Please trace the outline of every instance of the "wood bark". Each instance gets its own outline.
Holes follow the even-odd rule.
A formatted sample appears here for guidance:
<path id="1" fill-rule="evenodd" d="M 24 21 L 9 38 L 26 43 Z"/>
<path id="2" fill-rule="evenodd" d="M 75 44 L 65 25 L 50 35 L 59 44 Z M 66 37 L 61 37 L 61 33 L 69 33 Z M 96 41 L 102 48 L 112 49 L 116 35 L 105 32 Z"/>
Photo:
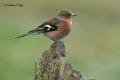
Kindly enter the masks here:
<path id="1" fill-rule="evenodd" d="M 35 79 L 33 80 L 86 80 L 86 79 L 81 73 L 81 72 L 74 69 L 73 68 L 71 64 L 65 61 L 65 46 L 63 42 L 61 41 L 57 41 L 53 43 L 49 49 L 49 50 L 44 51 L 44 52 L 41 58 L 39 58 L 35 64 Z"/>

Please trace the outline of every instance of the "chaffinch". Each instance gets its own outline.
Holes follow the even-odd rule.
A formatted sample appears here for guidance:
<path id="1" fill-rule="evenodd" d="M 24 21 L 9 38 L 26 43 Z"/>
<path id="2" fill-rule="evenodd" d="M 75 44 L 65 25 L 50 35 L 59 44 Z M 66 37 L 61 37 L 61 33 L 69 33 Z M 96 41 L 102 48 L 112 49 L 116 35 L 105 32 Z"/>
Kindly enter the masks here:
<path id="1" fill-rule="evenodd" d="M 68 10 L 60 10 L 57 15 L 53 18 L 41 24 L 41 25 L 34 29 L 27 32 L 27 33 L 17 37 L 18 38 L 19 38 L 30 35 L 43 33 L 46 37 L 54 41 L 60 40 L 61 39 L 68 35 L 70 33 L 72 24 L 72 17 L 75 16 L 77 16 Z"/>

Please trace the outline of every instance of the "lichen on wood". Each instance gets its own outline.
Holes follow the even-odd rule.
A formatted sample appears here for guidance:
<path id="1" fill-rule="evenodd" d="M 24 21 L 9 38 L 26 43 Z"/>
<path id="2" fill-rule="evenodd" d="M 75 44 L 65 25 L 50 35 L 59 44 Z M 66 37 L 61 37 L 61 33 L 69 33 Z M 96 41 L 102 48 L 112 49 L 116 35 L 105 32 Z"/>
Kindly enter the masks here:
<path id="1" fill-rule="evenodd" d="M 81 73 L 81 72 L 74 69 L 73 68 L 71 64 L 66 62 L 64 59 L 66 55 L 65 54 L 65 47 L 63 42 L 61 41 L 58 41 L 54 42 L 51 46 L 49 50 L 44 51 L 44 52 L 41 58 L 38 58 L 37 62 L 35 64 L 35 79 L 33 80 L 86 80 L 86 79 Z"/>

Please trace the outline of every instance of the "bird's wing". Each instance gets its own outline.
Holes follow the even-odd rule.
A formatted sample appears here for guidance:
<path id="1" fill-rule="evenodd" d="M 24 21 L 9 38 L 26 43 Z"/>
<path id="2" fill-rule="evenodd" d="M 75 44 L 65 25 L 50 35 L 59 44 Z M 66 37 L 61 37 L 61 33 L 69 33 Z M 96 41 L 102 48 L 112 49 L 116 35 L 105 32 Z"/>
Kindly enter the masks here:
<path id="1" fill-rule="evenodd" d="M 24 37 L 24 36 L 36 34 L 48 32 L 59 30 L 58 29 L 61 22 L 61 20 L 57 18 L 52 18 L 54 19 L 51 19 L 45 22 L 36 28 L 27 32 L 27 33 L 17 37 L 18 38 Z"/>
<path id="2" fill-rule="evenodd" d="M 54 19 L 51 19 L 45 22 L 37 28 L 35 29 L 40 29 L 41 30 L 42 28 L 42 33 L 54 31 L 58 30 L 59 26 L 61 22 L 61 20 L 57 18 L 52 18 Z"/>

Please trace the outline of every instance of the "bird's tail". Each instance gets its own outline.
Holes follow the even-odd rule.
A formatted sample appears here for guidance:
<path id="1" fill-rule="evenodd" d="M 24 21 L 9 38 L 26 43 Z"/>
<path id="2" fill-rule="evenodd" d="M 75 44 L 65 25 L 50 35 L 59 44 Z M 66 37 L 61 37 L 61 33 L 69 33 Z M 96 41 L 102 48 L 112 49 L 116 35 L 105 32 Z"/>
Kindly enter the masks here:
<path id="1" fill-rule="evenodd" d="M 30 31 L 27 32 L 27 33 L 17 37 L 15 38 L 19 38 L 24 37 L 30 35 L 32 35 L 39 34 L 43 31 L 37 28 L 35 29 L 34 29 Z"/>
<path id="2" fill-rule="evenodd" d="M 15 38 L 19 38 L 23 37 L 28 36 L 28 33 L 21 35 Z"/>

